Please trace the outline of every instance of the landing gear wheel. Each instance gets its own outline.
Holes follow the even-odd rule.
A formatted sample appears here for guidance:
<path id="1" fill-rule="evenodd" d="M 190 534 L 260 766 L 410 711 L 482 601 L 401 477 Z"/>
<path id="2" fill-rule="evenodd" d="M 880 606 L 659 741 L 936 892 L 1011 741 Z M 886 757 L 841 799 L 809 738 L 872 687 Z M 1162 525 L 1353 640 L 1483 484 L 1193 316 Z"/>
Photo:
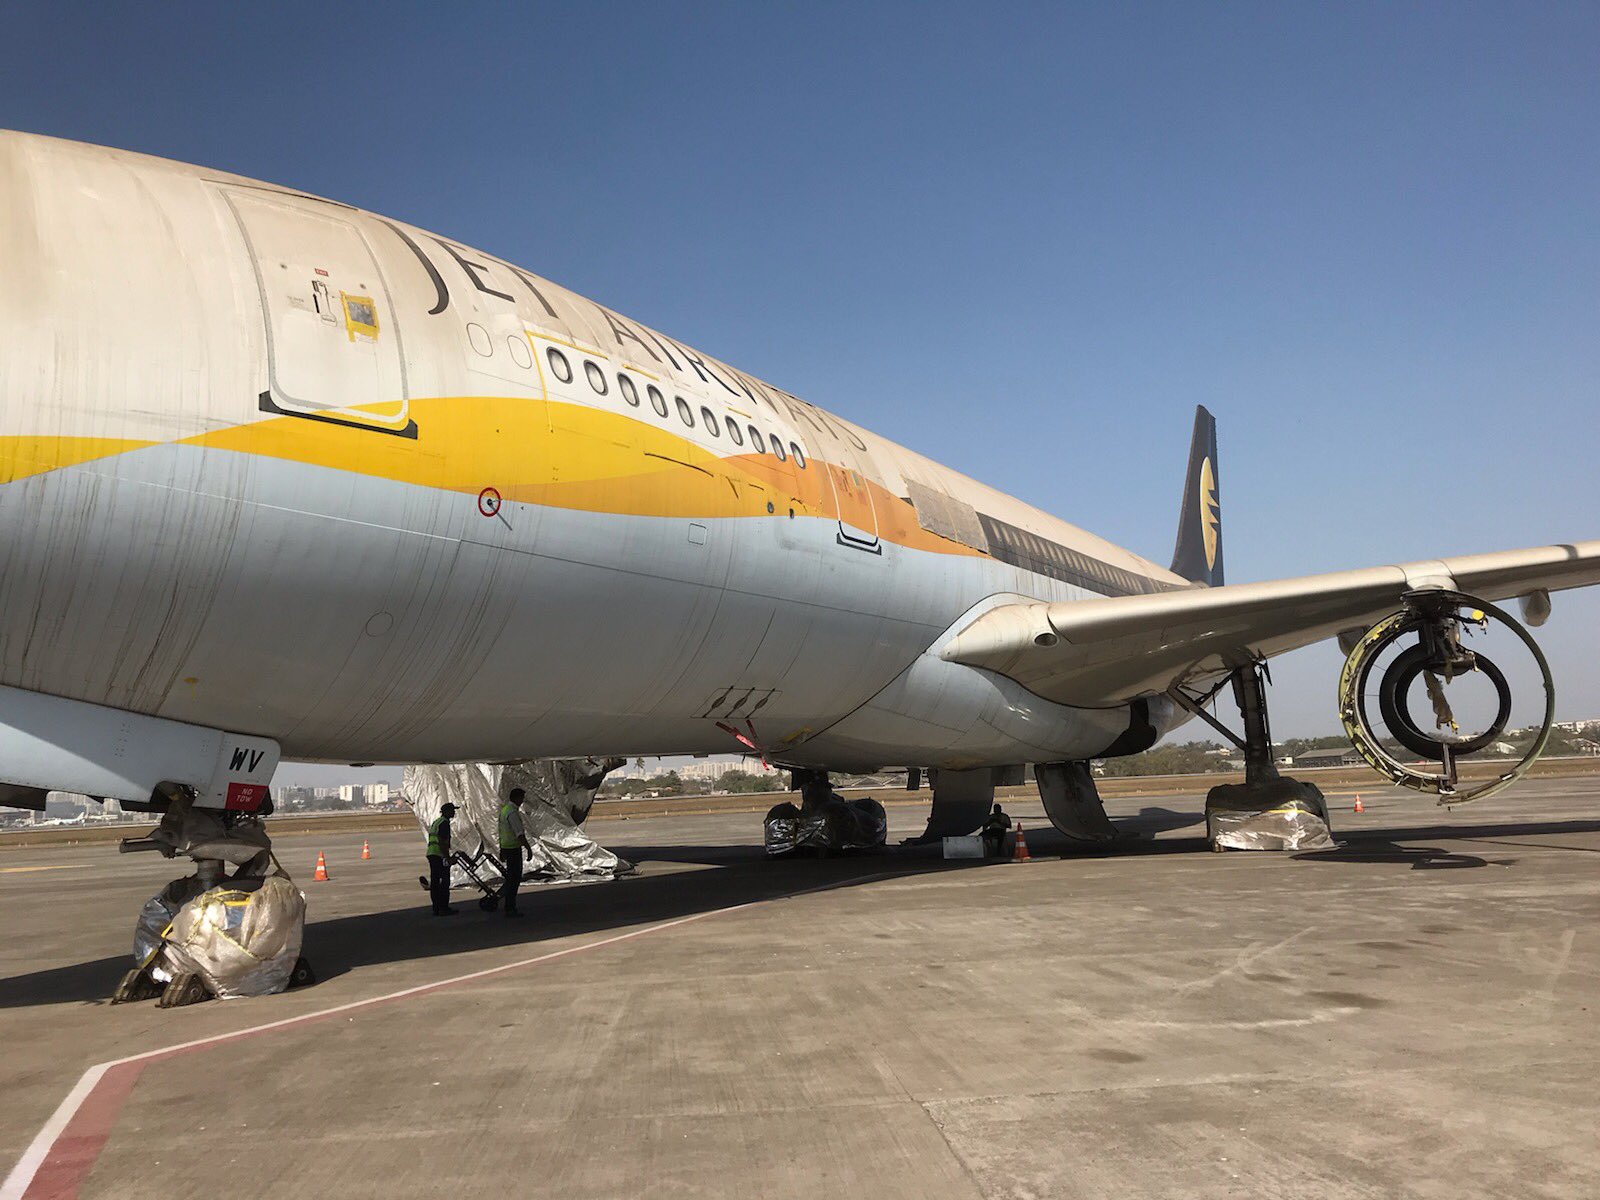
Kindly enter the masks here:
<path id="1" fill-rule="evenodd" d="M 130 969 L 122 978 L 110 1001 L 113 1005 L 147 1000 L 161 996 L 164 985 L 153 980 L 149 973 L 150 963 L 146 965 Z"/>
<path id="2" fill-rule="evenodd" d="M 292 989 L 314 985 L 317 981 L 315 974 L 306 959 L 301 955 L 296 961 L 287 985 L 287 989 Z"/>
<path id="3" fill-rule="evenodd" d="M 174 976 L 164 989 L 157 1005 L 162 1008 L 171 1008 L 185 1006 L 211 999 L 212 993 L 201 978 L 196 974 L 184 972 Z"/>

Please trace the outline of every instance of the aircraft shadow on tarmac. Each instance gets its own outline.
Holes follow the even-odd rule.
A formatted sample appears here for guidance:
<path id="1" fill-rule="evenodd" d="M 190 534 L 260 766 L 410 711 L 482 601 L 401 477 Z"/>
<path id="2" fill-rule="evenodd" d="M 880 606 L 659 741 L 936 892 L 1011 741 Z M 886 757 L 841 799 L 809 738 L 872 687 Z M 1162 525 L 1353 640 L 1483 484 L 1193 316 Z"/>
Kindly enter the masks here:
<path id="1" fill-rule="evenodd" d="M 1513 865 L 1517 859 L 1500 859 L 1490 860 L 1474 855 L 1461 854 L 1434 847 L 1416 846 L 1403 846 L 1387 838 L 1363 838 L 1350 841 L 1336 849 L 1298 853 L 1292 856 L 1298 861 L 1330 863 L 1409 863 L 1412 869 L 1478 868 L 1490 865 Z"/>
<path id="2" fill-rule="evenodd" d="M 442 919 L 431 916 L 426 897 L 412 882 L 403 905 L 385 910 L 320 920 L 313 914 L 305 930 L 304 953 L 324 983 L 357 968 L 382 963 L 419 960 L 487 948 L 523 945 L 535 953 L 540 943 L 560 938 L 617 932 L 740 905 L 777 902 L 809 889 L 844 888 L 894 875 L 981 868 L 983 862 L 946 864 L 930 856 L 926 861 L 893 853 L 768 861 L 759 847 L 672 847 L 654 854 L 656 861 L 678 860 L 682 851 L 720 851 L 721 869 L 637 875 L 613 882 L 550 887 L 529 884 L 522 889 L 523 918 L 517 922 L 479 909 L 472 893 L 458 889 L 452 900 L 459 914 Z M 120 955 L 0 979 L 0 1009 L 57 1003 L 104 1001 L 132 961 Z M 632 861 L 650 860 L 643 847 L 619 850 Z"/>
<path id="3" fill-rule="evenodd" d="M 304 951 L 324 982 L 365 966 L 517 944 L 534 947 L 553 939 L 616 932 L 738 905 L 781 901 L 808 890 L 851 887 L 893 876 L 1005 867 L 997 862 L 942 862 L 935 847 L 890 849 L 877 854 L 767 860 L 759 846 L 719 846 L 615 847 L 629 861 L 709 863 L 717 869 L 644 874 L 613 883 L 524 889 L 525 918 L 519 922 L 480 912 L 468 893 L 457 893 L 458 916 L 446 919 L 431 918 L 420 890 L 407 895 L 407 903 L 391 909 L 309 922 Z M 1411 828 L 1335 833 L 1346 843 L 1338 850 L 1295 855 L 1307 863 L 1410 863 L 1418 869 L 1514 864 L 1516 859 L 1489 860 L 1426 846 L 1406 846 L 1402 841 L 1451 841 L 1600 832 L 1600 821 L 1571 821 Z M 1118 821 L 1119 830 L 1132 835 L 1106 846 L 1083 846 L 1040 824 L 1028 830 L 1033 857 L 1138 857 L 1209 853 L 1204 836 L 1153 839 L 1150 834 L 1180 816 L 1181 826 L 1196 823 L 1193 815 L 1146 809 L 1140 817 Z M 118 955 L 0 979 L 0 1009 L 105 1000 L 130 962 Z"/>

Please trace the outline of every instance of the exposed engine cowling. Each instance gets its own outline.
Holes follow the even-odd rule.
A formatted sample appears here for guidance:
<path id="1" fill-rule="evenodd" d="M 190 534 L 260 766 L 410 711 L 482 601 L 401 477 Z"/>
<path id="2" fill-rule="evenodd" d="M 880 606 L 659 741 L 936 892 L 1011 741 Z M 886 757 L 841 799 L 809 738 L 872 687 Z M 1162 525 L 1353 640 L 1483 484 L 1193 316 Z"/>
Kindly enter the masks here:
<path id="1" fill-rule="evenodd" d="M 1406 595 L 1401 609 L 1376 623 L 1357 639 L 1346 659 L 1339 682 L 1339 708 L 1344 728 L 1357 752 L 1376 770 L 1398 784 L 1438 796 L 1441 804 L 1453 805 L 1490 796 L 1523 776 L 1545 747 L 1553 724 L 1555 691 L 1548 663 L 1524 625 L 1494 605 L 1463 593 L 1444 590 L 1419 590 Z M 1503 668 L 1482 651 L 1464 646 L 1463 636 L 1487 635 L 1492 625 L 1508 630 L 1527 651 L 1541 676 L 1544 698 L 1542 717 L 1525 752 L 1506 769 L 1469 782 L 1460 778 L 1461 761 L 1496 745 L 1509 726 L 1513 707 L 1513 689 Z M 1489 686 L 1493 695 L 1476 727 L 1463 730 L 1446 691 L 1450 682 L 1469 677 Z M 1420 678 L 1432 709 L 1432 730 L 1426 729 L 1412 709 L 1412 691 Z M 1410 638 L 1416 642 L 1388 659 L 1386 653 Z M 1404 751 L 1419 757 L 1421 762 L 1402 761 Z"/>

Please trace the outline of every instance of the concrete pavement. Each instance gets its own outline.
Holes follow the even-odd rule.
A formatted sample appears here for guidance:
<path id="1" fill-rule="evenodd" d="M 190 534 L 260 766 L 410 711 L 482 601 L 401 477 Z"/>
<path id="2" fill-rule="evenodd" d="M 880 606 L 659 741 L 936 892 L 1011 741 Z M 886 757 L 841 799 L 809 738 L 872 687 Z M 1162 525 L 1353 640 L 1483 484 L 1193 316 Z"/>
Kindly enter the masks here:
<path id="1" fill-rule="evenodd" d="M 635 880 L 530 890 L 520 924 L 464 908 L 448 921 L 427 917 L 414 834 L 372 836 L 373 860 L 359 861 L 360 839 L 280 838 L 277 851 L 312 900 L 306 950 L 323 982 L 295 994 L 170 1011 L 100 1003 L 124 967 L 136 908 L 173 873 L 171 863 L 89 847 L 0 854 L 0 1035 L 6 1048 L 0 1156 L 14 1162 L 86 1068 L 122 1056 L 442 983 L 441 987 L 141 1063 L 106 1120 L 80 1192 L 87 1197 L 269 1195 L 291 1187 L 344 1196 L 427 1196 L 513 1189 L 519 1195 L 985 1196 L 1579 1197 L 1600 1194 L 1595 1000 L 1600 997 L 1600 781 L 1550 779 L 1451 815 L 1410 794 L 1363 789 L 1363 817 L 1335 798 L 1342 851 L 1293 857 L 1206 852 L 1198 796 L 1111 801 L 1112 817 L 1150 836 L 1113 851 L 1068 858 L 1034 802 L 1012 807 L 1027 822 L 1035 864 L 954 866 L 912 855 L 768 863 L 759 852 L 759 820 L 743 815 L 635 819 L 596 825 L 601 839 L 641 865 Z M 891 809 L 892 839 L 920 830 L 923 812 Z M 309 881 L 317 850 L 327 853 L 332 882 Z"/>

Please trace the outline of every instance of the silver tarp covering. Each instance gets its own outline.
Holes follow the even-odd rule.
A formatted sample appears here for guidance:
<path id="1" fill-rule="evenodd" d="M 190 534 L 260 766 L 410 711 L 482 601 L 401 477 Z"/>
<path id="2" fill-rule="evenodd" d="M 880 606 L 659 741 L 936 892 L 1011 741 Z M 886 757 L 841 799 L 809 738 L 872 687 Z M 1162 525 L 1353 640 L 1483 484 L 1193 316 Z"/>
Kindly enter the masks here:
<path id="1" fill-rule="evenodd" d="M 820 852 L 871 849 L 885 845 L 887 828 L 886 814 L 881 804 L 870 798 L 847 800 L 835 793 L 801 808 L 785 801 L 769 810 L 764 822 L 764 845 L 769 856 L 776 856 L 802 849 L 812 849 Z"/>
<path id="2" fill-rule="evenodd" d="M 492 884 L 501 877 L 496 856 L 500 799 L 519 786 L 527 793 L 520 812 L 531 850 L 524 865 L 524 883 L 611 879 L 633 871 L 632 865 L 596 843 L 580 828 L 608 771 L 625 763 L 624 758 L 532 760 L 504 765 L 483 763 L 409 766 L 405 770 L 404 789 L 424 832 L 447 801 L 456 805 L 456 816 L 452 823 L 453 849 L 476 859 L 479 875 Z M 468 887 L 466 874 L 458 865 L 452 869 L 452 887 Z"/>
<path id="3" fill-rule="evenodd" d="M 183 906 L 203 890 L 201 883 L 195 875 L 172 881 L 145 903 L 136 922 L 133 946 L 133 957 L 136 965 L 143 965 L 162 946 L 166 930 Z M 159 960 L 152 965 L 151 976 L 158 982 L 165 982 L 171 979 L 171 972 L 164 961 Z"/>
<path id="4" fill-rule="evenodd" d="M 301 950 L 306 908 L 304 896 L 287 877 L 279 875 L 260 880 L 237 880 L 205 892 L 184 904 L 173 919 L 161 957 L 168 972 L 186 971 L 198 974 L 214 994 L 221 999 L 272 994 L 286 989 Z"/>
<path id="5" fill-rule="evenodd" d="M 1289 778 L 1251 785 L 1220 785 L 1208 794 L 1206 812 L 1208 838 L 1216 849 L 1299 851 L 1331 849 L 1336 845 L 1331 836 L 1328 809 L 1320 790 L 1313 785 Z"/>
<path id="6" fill-rule="evenodd" d="M 457 810 L 451 826 L 453 849 L 476 858 L 482 850 L 494 850 L 497 839 L 499 767 L 488 764 L 409 765 L 404 772 L 403 790 L 426 836 L 427 830 L 446 802 L 452 803 Z M 465 886 L 467 882 L 458 867 L 453 873 L 452 886 Z"/>

